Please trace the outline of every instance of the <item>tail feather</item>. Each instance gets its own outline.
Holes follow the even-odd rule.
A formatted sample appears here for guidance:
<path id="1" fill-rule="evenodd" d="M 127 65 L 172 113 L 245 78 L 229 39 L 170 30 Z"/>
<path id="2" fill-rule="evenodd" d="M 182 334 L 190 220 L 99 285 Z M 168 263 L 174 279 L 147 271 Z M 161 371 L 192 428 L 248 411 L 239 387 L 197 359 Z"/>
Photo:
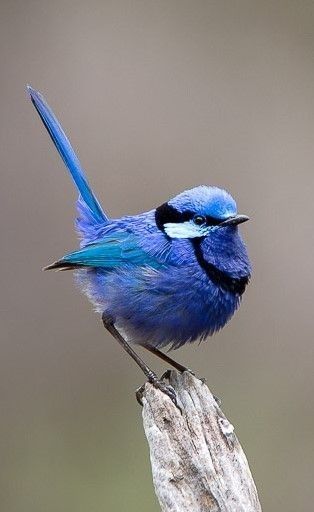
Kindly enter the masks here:
<path id="1" fill-rule="evenodd" d="M 74 270 L 79 268 L 83 268 L 87 267 L 81 264 L 71 263 L 61 260 L 60 260 L 42 268 L 43 271 L 51 270 L 60 271 Z"/>
<path id="2" fill-rule="evenodd" d="M 77 222 L 77 227 L 83 236 L 88 233 L 88 229 L 97 224 L 107 223 L 109 219 L 102 209 L 96 197 L 92 191 L 89 184 L 84 171 L 72 147 L 59 122 L 41 94 L 30 86 L 27 86 L 32 102 L 45 126 L 61 157 L 69 171 L 80 194 L 77 204 L 79 215 Z"/>

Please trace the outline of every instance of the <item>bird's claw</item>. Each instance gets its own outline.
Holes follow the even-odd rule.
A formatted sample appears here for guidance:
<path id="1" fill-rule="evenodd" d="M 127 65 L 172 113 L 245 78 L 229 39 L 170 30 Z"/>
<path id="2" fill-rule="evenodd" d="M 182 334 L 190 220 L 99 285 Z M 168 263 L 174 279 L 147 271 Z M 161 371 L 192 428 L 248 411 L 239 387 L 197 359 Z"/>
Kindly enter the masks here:
<path id="1" fill-rule="evenodd" d="M 161 381 L 166 380 L 170 380 L 171 372 L 172 370 L 169 369 L 167 370 L 161 375 L 160 379 Z"/>
<path id="2" fill-rule="evenodd" d="M 174 389 L 171 385 L 167 385 L 163 380 L 155 378 L 152 378 L 148 381 L 156 388 L 154 389 L 158 389 L 170 398 L 170 399 L 177 408 L 182 412 L 180 407 L 178 404 L 176 394 Z M 145 384 L 144 384 L 137 389 L 135 394 L 138 402 L 142 407 L 143 405 L 143 395 L 145 388 Z"/>
<path id="3" fill-rule="evenodd" d="M 143 395 L 145 388 L 145 384 L 136 389 L 135 393 L 136 399 L 140 406 L 143 406 L 143 400 L 142 402 Z"/>
<path id="4" fill-rule="evenodd" d="M 172 370 L 168 369 L 162 374 L 160 380 L 170 380 L 170 378 Z M 185 372 L 189 373 L 193 376 L 195 377 L 195 373 L 190 369 L 188 368 L 184 368 L 184 370 L 180 371 L 181 374 Z"/>
<path id="5" fill-rule="evenodd" d="M 155 379 L 151 381 L 151 384 L 157 389 L 158 389 L 168 396 L 175 406 L 179 408 L 176 395 L 174 388 L 170 385 L 167 385 L 163 380 Z"/>

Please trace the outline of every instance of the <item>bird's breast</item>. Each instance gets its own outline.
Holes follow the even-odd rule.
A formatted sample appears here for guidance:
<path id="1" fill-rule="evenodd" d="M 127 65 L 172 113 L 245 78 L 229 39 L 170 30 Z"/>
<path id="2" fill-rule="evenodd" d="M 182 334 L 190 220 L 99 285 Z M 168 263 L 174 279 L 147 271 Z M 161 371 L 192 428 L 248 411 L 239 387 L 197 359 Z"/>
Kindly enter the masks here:
<path id="1" fill-rule="evenodd" d="M 210 282 L 226 292 L 240 296 L 244 293 L 246 287 L 249 281 L 250 275 L 246 269 L 243 274 L 239 271 L 242 269 L 238 267 L 235 261 L 230 271 L 224 270 L 207 260 L 205 256 L 201 241 L 200 239 L 193 239 L 191 242 L 193 247 L 194 253 L 198 264 L 207 276 Z M 230 261 L 228 266 L 231 267 Z"/>
<path id="2" fill-rule="evenodd" d="M 194 262 L 179 266 L 165 266 L 158 270 L 147 267 L 126 268 L 108 273 L 100 271 L 78 271 L 79 281 L 85 292 L 100 312 L 106 311 L 109 315 L 116 319 L 116 325 L 126 333 L 129 341 L 144 345 L 148 345 L 161 348 L 167 346 L 177 347 L 200 338 L 205 338 L 223 327 L 233 314 L 240 302 L 240 295 L 223 289 L 211 280 L 199 265 Z"/>

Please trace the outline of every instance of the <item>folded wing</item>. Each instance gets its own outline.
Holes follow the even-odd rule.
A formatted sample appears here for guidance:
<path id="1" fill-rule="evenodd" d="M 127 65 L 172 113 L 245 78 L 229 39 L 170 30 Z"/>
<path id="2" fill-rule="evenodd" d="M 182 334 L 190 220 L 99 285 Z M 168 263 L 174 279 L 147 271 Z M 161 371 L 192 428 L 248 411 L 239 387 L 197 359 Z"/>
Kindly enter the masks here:
<path id="1" fill-rule="evenodd" d="M 59 260 L 46 267 L 45 270 L 55 269 L 56 270 L 68 270 L 78 268 L 97 268 L 109 270 L 128 265 L 139 266 L 147 266 L 156 269 L 160 268 L 162 264 L 158 259 L 144 251 L 140 246 L 137 239 L 134 235 L 127 233 L 108 234 L 101 242 L 90 244 L 79 250 L 69 253 Z"/>

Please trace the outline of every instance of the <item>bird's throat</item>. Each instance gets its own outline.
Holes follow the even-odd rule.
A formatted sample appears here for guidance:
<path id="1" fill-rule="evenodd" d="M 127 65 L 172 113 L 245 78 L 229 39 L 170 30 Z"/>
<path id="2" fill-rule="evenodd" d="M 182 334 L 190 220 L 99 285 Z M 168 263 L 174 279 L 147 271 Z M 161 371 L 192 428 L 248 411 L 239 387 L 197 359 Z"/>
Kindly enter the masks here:
<path id="1" fill-rule="evenodd" d="M 196 258 L 200 266 L 205 272 L 210 280 L 222 289 L 231 293 L 236 294 L 240 296 L 244 293 L 246 287 L 249 281 L 250 276 L 248 275 L 237 278 L 238 277 L 233 277 L 229 274 L 219 269 L 213 264 L 208 262 L 204 257 L 203 252 L 201 246 L 202 238 L 195 238 L 190 240 L 193 247 Z"/>

